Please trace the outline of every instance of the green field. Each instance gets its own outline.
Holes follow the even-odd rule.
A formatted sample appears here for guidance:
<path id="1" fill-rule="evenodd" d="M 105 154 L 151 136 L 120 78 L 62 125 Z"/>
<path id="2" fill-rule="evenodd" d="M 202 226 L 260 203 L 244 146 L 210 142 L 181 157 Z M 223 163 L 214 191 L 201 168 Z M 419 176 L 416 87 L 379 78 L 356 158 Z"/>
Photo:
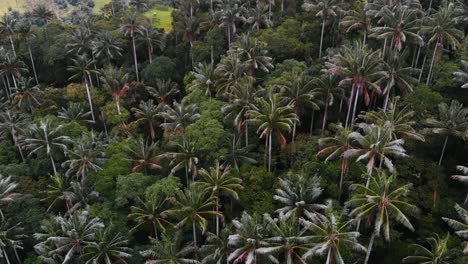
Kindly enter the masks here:
<path id="1" fill-rule="evenodd" d="M 151 19 L 152 17 L 153 21 L 153 26 L 160 28 L 162 28 L 167 32 L 171 31 L 172 29 L 172 13 L 174 9 L 171 7 L 169 7 L 161 5 L 156 5 L 154 8 L 144 13 L 145 16 Z"/>
<path id="2" fill-rule="evenodd" d="M 24 2 L 23 0 L 0 0 L 0 14 L 4 14 L 8 9 L 10 7 L 14 9 L 22 11 Z"/>

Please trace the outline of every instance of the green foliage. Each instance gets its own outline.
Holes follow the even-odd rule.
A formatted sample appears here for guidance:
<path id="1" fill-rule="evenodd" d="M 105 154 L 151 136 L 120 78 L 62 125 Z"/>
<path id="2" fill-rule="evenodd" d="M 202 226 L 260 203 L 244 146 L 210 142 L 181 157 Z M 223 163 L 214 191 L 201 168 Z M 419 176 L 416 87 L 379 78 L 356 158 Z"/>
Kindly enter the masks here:
<path id="1" fill-rule="evenodd" d="M 98 217 L 105 223 L 114 231 L 113 233 L 119 232 L 124 233 L 128 230 L 127 226 L 126 215 L 120 213 L 111 201 L 107 201 L 102 203 L 96 203 L 91 206 L 89 210 L 90 216 L 94 217 Z"/>
<path id="2" fill-rule="evenodd" d="M 115 202 L 117 207 L 123 207 L 127 205 L 131 202 L 136 201 L 138 197 L 142 194 L 142 190 L 149 186 L 153 183 L 155 178 L 153 176 L 145 175 L 141 173 L 133 173 L 126 175 L 119 175 L 117 178 L 115 194 L 116 195 Z"/>
<path id="3" fill-rule="evenodd" d="M 151 86 L 156 86 L 156 79 L 168 79 L 175 80 L 177 76 L 176 64 L 168 57 L 164 56 L 160 56 L 155 59 L 152 64 L 147 65 L 142 72 L 142 77 L 145 83 Z"/>
<path id="4" fill-rule="evenodd" d="M 69 101 L 81 103 L 84 105 L 88 106 L 88 99 L 85 85 L 77 83 L 69 83 L 71 84 L 67 85 L 64 91 L 64 98 L 68 100 Z M 93 102 L 94 105 L 101 106 L 104 104 L 107 95 L 105 90 L 101 89 L 95 89 L 97 88 L 91 89 L 90 87 L 91 91 L 91 95 Z"/>
<path id="5" fill-rule="evenodd" d="M 131 158 L 124 152 L 120 152 L 112 155 L 103 167 L 103 170 L 100 171 L 92 176 L 96 183 L 95 189 L 103 196 L 109 197 L 113 197 L 115 191 L 116 179 L 118 175 L 127 175 L 131 173 L 131 166 L 132 162 L 127 159 Z"/>
<path id="6" fill-rule="evenodd" d="M 223 121 L 224 115 L 221 111 L 221 108 L 227 103 L 214 99 L 210 99 L 208 100 L 200 103 L 200 112 L 202 116 L 203 117 L 207 119 L 220 121 L 221 122 Z"/>
<path id="7" fill-rule="evenodd" d="M 105 122 L 110 125 L 115 125 L 127 121 L 130 116 L 130 112 L 125 108 L 121 106 L 121 114 L 119 115 L 117 111 L 116 104 L 114 101 L 112 101 L 108 103 L 102 108 L 101 109 L 105 119 Z"/>
<path id="8" fill-rule="evenodd" d="M 9 141 L 5 140 L 0 142 L 0 165 L 7 165 L 11 163 L 18 163 L 19 161 L 17 152 L 18 152 L 17 148 L 8 140 Z"/>
<path id="9" fill-rule="evenodd" d="M 169 176 L 156 181 L 155 183 L 150 186 L 146 188 L 145 194 L 148 200 L 152 199 L 157 196 L 161 193 L 168 197 L 174 197 L 178 189 L 182 188 L 182 184 L 179 178 L 171 175 Z"/>
<path id="10" fill-rule="evenodd" d="M 431 90 L 430 88 L 423 84 L 421 84 L 415 88 L 414 92 L 404 97 L 405 103 L 410 104 L 412 108 L 416 113 L 420 115 L 437 113 L 438 104 L 444 101 L 444 99 L 440 93 Z"/>
<path id="11" fill-rule="evenodd" d="M 298 76 L 305 71 L 307 67 L 305 63 L 301 61 L 298 61 L 294 59 L 288 59 L 276 65 L 274 70 L 265 82 L 265 86 L 268 87 L 274 85 L 282 85 L 290 87 L 292 86 Z"/>

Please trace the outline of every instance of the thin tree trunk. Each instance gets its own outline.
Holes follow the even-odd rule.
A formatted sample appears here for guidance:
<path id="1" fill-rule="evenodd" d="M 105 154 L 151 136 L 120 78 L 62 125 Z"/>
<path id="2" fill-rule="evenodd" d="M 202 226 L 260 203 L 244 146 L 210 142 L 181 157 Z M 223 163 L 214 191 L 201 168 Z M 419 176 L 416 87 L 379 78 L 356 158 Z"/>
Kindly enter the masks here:
<path id="1" fill-rule="evenodd" d="M 445 139 L 443 147 L 441 153 L 438 164 L 440 167 L 441 165 L 445 151 L 449 136 L 447 135 Z"/>
<path id="2" fill-rule="evenodd" d="M 310 131 L 310 135 L 312 135 L 314 123 L 315 109 L 313 109 L 312 112 L 311 118 Z"/>
<path id="3" fill-rule="evenodd" d="M 293 122 L 292 137 L 292 143 L 293 143 L 295 142 L 296 128 L 297 121 L 295 119 Z"/>
<path id="4" fill-rule="evenodd" d="M 13 250 L 15 255 L 18 262 L 18 264 L 22 264 L 22 263 L 19 256 L 17 251 L 15 247 L 13 247 Z"/>
<path id="5" fill-rule="evenodd" d="M 13 128 L 12 133 L 12 135 L 13 141 L 15 145 L 18 149 L 23 162 L 25 161 L 24 155 L 21 148 L 20 143 L 19 145 L 18 140 L 16 136 L 16 132 Z"/>
<path id="6" fill-rule="evenodd" d="M 321 37 L 320 42 L 319 57 L 320 59 L 322 56 L 322 52 L 323 42 L 323 38 L 325 26 L 325 17 L 322 22 Z"/>
<path id="7" fill-rule="evenodd" d="M 216 234 L 219 238 L 219 234 L 220 226 L 219 227 L 220 222 L 219 215 L 216 215 Z M 220 211 L 219 210 L 219 198 L 217 195 L 216 200 L 216 212 Z"/>
<path id="8" fill-rule="evenodd" d="M 269 147 L 268 151 L 269 155 L 268 167 L 268 171 L 271 172 L 271 168 L 272 154 L 272 132 L 270 132 L 269 135 Z"/>
<path id="9" fill-rule="evenodd" d="M 9 39 L 12 47 L 13 55 L 16 57 L 17 56 L 13 40 L 11 35 L 9 35 Z"/>
<path id="10" fill-rule="evenodd" d="M 115 96 L 116 104 L 118 115 L 121 115 L 120 100 L 120 96 Z"/>
<path id="11" fill-rule="evenodd" d="M 148 54 L 150 65 L 152 62 L 152 53 L 151 44 L 148 44 Z"/>
<path id="12" fill-rule="evenodd" d="M 357 88 L 355 92 L 355 94 L 353 110 L 352 118 L 350 123 L 353 125 L 355 121 L 356 113 L 357 104 L 359 97 L 359 88 Z"/>
<path id="13" fill-rule="evenodd" d="M 139 79 L 138 64 L 136 51 L 136 47 L 134 34 L 132 31 L 132 37 L 131 35 L 132 39 L 133 51 L 134 60 L 136 75 L 137 82 L 139 82 Z"/>
<path id="14" fill-rule="evenodd" d="M 54 160 L 53 159 L 52 154 L 49 154 L 51 163 L 53 168 L 54 174 L 55 175 L 57 175 L 57 172 Z"/>
<path id="15" fill-rule="evenodd" d="M 89 107 L 90 105 L 90 110 L 93 122 L 94 121 L 96 121 L 95 118 L 93 109 L 92 100 L 92 99 L 89 87 L 88 82 L 86 78 L 86 76 L 85 74 L 84 79 L 85 85 L 88 99 Z"/>
<path id="16" fill-rule="evenodd" d="M 34 59 L 32 53 L 31 47 L 28 43 L 28 48 L 31 61 L 34 75 L 36 82 L 36 84 L 39 84 L 36 70 Z"/>
<path id="17" fill-rule="evenodd" d="M 245 136 L 246 148 L 249 144 L 248 137 L 249 132 L 248 131 L 248 125 L 246 122 L 245 127 Z"/>
<path id="18" fill-rule="evenodd" d="M 331 251 L 332 253 L 331 246 L 328 250 L 326 264 L 331 264 L 332 258 Z"/>
<path id="19" fill-rule="evenodd" d="M 18 91 L 18 88 L 16 80 L 14 75 L 12 73 L 12 78 L 14 85 L 16 91 Z"/>
<path id="20" fill-rule="evenodd" d="M 423 59 L 423 62 L 421 67 L 419 76 L 418 81 L 418 85 L 421 82 L 423 73 L 424 71 L 424 69 L 427 57 L 427 55 L 426 53 Z"/>
<path id="21" fill-rule="evenodd" d="M 268 134 L 265 139 L 265 148 L 264 161 L 264 165 L 267 169 L 268 165 L 267 163 L 268 155 Z"/>
<path id="22" fill-rule="evenodd" d="M 5 83 L 5 79 L 3 76 L 2 81 L 4 85 L 5 91 L 5 92 L 10 103 L 11 103 L 12 100 L 11 97 L 9 89 L 9 85 L 7 85 L 6 81 Z"/>
<path id="23" fill-rule="evenodd" d="M 194 244 L 195 248 L 197 248 L 197 244 L 196 231 L 196 226 L 195 221 L 192 221 L 193 236 Z"/>
<path id="24" fill-rule="evenodd" d="M 373 233 L 370 240 L 369 245 L 367 249 L 366 255 L 365 259 L 364 264 L 367 264 L 368 263 L 372 248 L 375 238 L 376 234 L 374 231 Z"/>
<path id="25" fill-rule="evenodd" d="M 418 46 L 418 49 L 416 57 L 415 63 L 413 67 L 413 68 L 417 68 L 418 67 L 420 55 L 422 47 L 420 46 Z"/>
<path id="26" fill-rule="evenodd" d="M 386 97 L 383 108 L 384 112 L 388 111 L 387 110 L 388 103 L 390 95 L 390 91 L 392 90 L 389 90 L 386 96 Z"/>
<path id="27" fill-rule="evenodd" d="M 429 71 L 426 82 L 427 87 L 428 86 L 431 80 L 432 73 L 435 62 L 435 57 L 437 52 L 438 44 L 439 46 L 439 41 L 437 41 L 436 45 L 435 45 L 432 59 Z"/>
<path id="28" fill-rule="evenodd" d="M 230 27 L 228 23 L 227 28 L 228 33 L 227 31 L 228 39 L 228 50 L 230 48 L 231 44 L 231 40 Z"/>
<path id="29" fill-rule="evenodd" d="M 355 92 L 355 84 L 353 83 L 351 92 L 350 97 L 347 101 L 348 101 L 348 107 L 346 119 L 345 124 L 345 128 L 347 128 L 348 127 L 349 119 L 350 118 L 352 102 L 355 95 L 354 96 Z"/>
<path id="30" fill-rule="evenodd" d="M 364 31 L 363 40 L 363 44 L 366 45 L 367 33 L 367 31 Z"/>
<path id="31" fill-rule="evenodd" d="M 154 232 L 154 236 L 155 240 L 160 240 L 158 238 L 158 234 L 157 227 L 154 221 L 152 223 Z"/>
<path id="32" fill-rule="evenodd" d="M 5 257 L 5 261 L 6 259 L 7 264 L 11 264 L 7 254 L 4 248 L 2 248 L 3 254 Z"/>
<path id="33" fill-rule="evenodd" d="M 345 171 L 345 166 L 346 160 L 347 159 L 343 158 L 342 163 L 340 177 L 339 188 L 340 192 L 340 196 L 341 196 L 343 183 L 344 179 Z"/>
<path id="34" fill-rule="evenodd" d="M 326 125 L 327 121 L 328 111 L 329 104 L 328 103 L 328 99 L 325 103 L 324 115 L 322 125 L 322 135 L 323 135 Z"/>
<path id="35" fill-rule="evenodd" d="M 188 169 L 188 164 L 189 163 L 185 162 L 185 168 L 186 180 L 187 188 L 189 186 L 189 182 Z"/>

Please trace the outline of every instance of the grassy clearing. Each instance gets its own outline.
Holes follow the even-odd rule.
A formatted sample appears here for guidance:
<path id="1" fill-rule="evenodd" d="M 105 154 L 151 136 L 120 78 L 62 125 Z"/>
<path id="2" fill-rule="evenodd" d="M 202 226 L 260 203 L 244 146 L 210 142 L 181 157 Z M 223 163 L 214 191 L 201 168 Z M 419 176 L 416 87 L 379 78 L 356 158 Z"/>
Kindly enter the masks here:
<path id="1" fill-rule="evenodd" d="M 148 11 L 144 13 L 145 16 L 151 19 L 153 19 L 153 26 L 160 28 L 162 28 L 167 32 L 171 31 L 172 29 L 172 13 L 174 9 L 171 7 L 166 6 L 162 5 L 156 5 L 155 7 Z"/>
<path id="2" fill-rule="evenodd" d="M 94 12 L 99 12 L 101 8 L 105 6 L 108 3 L 112 1 L 110 0 L 94 0 L 95 4 L 95 7 L 93 8 Z"/>
<path id="3" fill-rule="evenodd" d="M 9 7 L 19 11 L 23 11 L 24 0 L 0 0 L 0 15 L 2 15 L 7 12 Z"/>

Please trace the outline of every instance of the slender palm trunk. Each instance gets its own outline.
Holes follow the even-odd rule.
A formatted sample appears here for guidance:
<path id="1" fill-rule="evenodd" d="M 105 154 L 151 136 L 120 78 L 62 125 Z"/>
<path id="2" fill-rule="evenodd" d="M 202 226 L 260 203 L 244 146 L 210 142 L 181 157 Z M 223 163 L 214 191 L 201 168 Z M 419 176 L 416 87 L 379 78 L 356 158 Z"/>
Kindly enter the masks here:
<path id="1" fill-rule="evenodd" d="M 193 237 L 194 243 L 194 247 L 197 248 L 197 244 L 196 231 L 196 226 L 195 221 L 192 221 Z"/>
<path id="2" fill-rule="evenodd" d="M 228 23 L 227 27 L 227 31 L 228 43 L 228 48 L 230 48 L 231 44 L 231 38 L 230 27 Z"/>
<path id="3" fill-rule="evenodd" d="M 158 233 L 156 223 L 153 221 L 152 223 L 154 232 L 154 236 L 155 240 L 159 240 L 158 237 Z"/>
<path id="4" fill-rule="evenodd" d="M 2 76 L 2 81 L 4 85 L 5 91 L 5 92 L 10 103 L 11 103 L 12 100 L 11 97 L 9 89 L 9 85 L 7 85 L 6 81 L 5 83 L 5 78 L 7 76 L 4 76 L 3 78 Z"/>
<path id="5" fill-rule="evenodd" d="M 39 84 L 37 74 L 34 60 L 31 48 L 31 47 L 28 43 L 28 49 L 31 61 L 33 71 L 36 83 L 37 84 Z"/>
<path id="6" fill-rule="evenodd" d="M 389 90 L 386 96 L 386 97 L 383 108 L 384 112 L 388 111 L 387 110 L 388 103 L 390 95 L 390 91 L 392 90 Z"/>
<path id="7" fill-rule="evenodd" d="M 136 47 L 134 33 L 132 32 L 131 38 L 132 36 L 133 53 L 135 68 L 135 70 L 137 82 L 139 82 L 139 78 L 138 63 L 137 58 Z"/>
<path id="8" fill-rule="evenodd" d="M 349 119 L 350 118 L 352 102 L 355 95 L 354 96 L 355 92 L 355 87 L 354 83 L 353 83 L 351 92 L 350 97 L 348 100 L 348 107 L 346 119 L 345 124 L 345 128 L 347 128 L 348 127 Z"/>
<path id="9" fill-rule="evenodd" d="M 328 111 L 329 104 L 328 103 L 328 99 L 325 103 L 324 115 L 322 123 L 322 135 L 323 135 L 326 125 L 327 121 Z"/>
<path id="10" fill-rule="evenodd" d="M 4 256 L 7 263 L 7 264 L 11 264 L 11 263 L 6 252 L 4 248 L 2 248 L 3 256 Z"/>
<path id="11" fill-rule="evenodd" d="M 354 105 L 353 109 L 352 118 L 350 121 L 351 124 L 354 124 L 356 115 L 357 101 L 358 103 L 359 93 L 359 88 L 357 88 L 355 92 Z"/>
<path id="12" fill-rule="evenodd" d="M 57 174 L 56 166 L 54 160 L 51 153 L 50 155 L 49 153 L 50 160 L 53 168 L 54 174 L 54 175 L 58 175 Z"/>
<path id="13" fill-rule="evenodd" d="M 343 183 L 344 179 L 345 171 L 346 168 L 345 168 L 347 161 L 345 158 L 343 158 L 342 163 L 340 177 L 339 188 L 340 192 L 340 196 L 341 196 Z"/>
<path id="14" fill-rule="evenodd" d="M 246 148 L 249 144 L 248 135 L 249 134 L 248 129 L 248 125 L 246 122 L 245 127 L 245 138 Z"/>
<path id="15" fill-rule="evenodd" d="M 376 234 L 374 231 L 373 233 L 370 240 L 369 245 L 367 249 L 366 255 L 365 259 L 364 264 L 367 264 L 368 263 L 372 248 L 376 235 Z"/>
<path id="16" fill-rule="evenodd" d="M 152 62 L 152 51 L 151 44 L 148 44 L 148 54 L 150 65 Z"/>
<path id="17" fill-rule="evenodd" d="M 95 121 L 95 119 L 93 107 L 91 94 L 87 79 L 86 78 L 86 74 L 84 77 L 84 81 L 86 89 L 88 100 L 89 105 L 92 118 L 93 121 Z"/>
<path id="18" fill-rule="evenodd" d="M 265 147 L 264 162 L 264 166 L 267 167 L 268 165 L 267 166 L 268 152 L 268 136 L 269 138 L 268 134 L 265 139 Z"/>
<path id="19" fill-rule="evenodd" d="M 120 100 L 120 96 L 115 96 L 116 106 L 118 115 L 121 115 Z"/>
<path id="20" fill-rule="evenodd" d="M 445 151 L 449 136 L 447 135 L 445 138 L 444 144 L 442 149 L 438 164 L 440 167 L 441 165 Z"/>
<path id="21" fill-rule="evenodd" d="M 415 62 L 413 68 L 417 68 L 419 63 L 419 60 L 421 52 L 422 46 L 418 46 L 418 49 Z"/>
<path id="22" fill-rule="evenodd" d="M 292 143 L 296 142 L 295 141 L 296 130 L 297 124 L 297 120 L 294 120 L 293 124 L 292 135 Z"/>
<path id="23" fill-rule="evenodd" d="M 14 75 L 12 73 L 12 78 L 16 92 L 18 89 L 18 88 L 16 80 Z"/>
<path id="24" fill-rule="evenodd" d="M 14 44 L 11 33 L 9 36 L 9 38 L 11 45 L 13 53 L 13 55 L 16 57 L 17 56 Z"/>
<path id="25" fill-rule="evenodd" d="M 16 130 L 12 129 L 12 132 L 11 132 L 14 144 L 18 149 L 19 152 L 23 162 L 25 161 L 24 155 L 20 145 L 16 136 Z"/>
<path id="26" fill-rule="evenodd" d="M 220 219 L 219 215 L 216 215 L 216 235 L 219 236 L 220 224 Z M 219 195 L 217 195 L 216 198 L 216 212 L 220 211 L 219 210 Z"/>
<path id="27" fill-rule="evenodd" d="M 272 132 L 270 132 L 269 135 L 269 147 L 268 152 L 269 156 L 268 165 L 268 171 L 271 172 L 271 168 L 272 154 Z"/>
<path id="28" fill-rule="evenodd" d="M 436 45 L 435 45 L 432 59 L 431 64 L 430 66 L 428 75 L 426 81 L 426 85 L 428 86 L 432 78 L 432 73 L 435 62 L 435 59 L 439 43 L 439 41 L 437 41 Z"/>
<path id="29" fill-rule="evenodd" d="M 322 56 L 322 52 L 323 42 L 323 38 L 325 26 L 325 16 L 322 22 L 321 37 L 320 42 L 319 57 L 320 59 Z"/>
<path id="30" fill-rule="evenodd" d="M 367 36 L 367 32 L 365 29 L 363 37 L 363 44 L 366 45 Z"/>
<path id="31" fill-rule="evenodd" d="M 15 247 L 13 247 L 13 250 L 15 255 L 18 262 L 18 264 L 22 264 L 21 260 L 20 259 L 19 255 Z"/>
<path id="32" fill-rule="evenodd" d="M 312 135 L 314 123 L 315 111 L 315 109 L 312 110 L 311 118 L 310 131 L 310 135 Z"/>
<path id="33" fill-rule="evenodd" d="M 185 168 L 186 180 L 187 188 L 189 186 L 189 182 L 188 169 L 188 164 L 189 163 L 185 162 Z"/>
<path id="34" fill-rule="evenodd" d="M 421 67 L 419 76 L 418 81 L 418 85 L 421 82 L 423 73 L 424 71 L 425 64 L 426 64 L 427 55 L 426 53 L 423 59 L 423 62 Z"/>
<path id="35" fill-rule="evenodd" d="M 326 264 L 331 264 L 332 262 L 332 253 L 331 246 L 328 250 Z"/>

